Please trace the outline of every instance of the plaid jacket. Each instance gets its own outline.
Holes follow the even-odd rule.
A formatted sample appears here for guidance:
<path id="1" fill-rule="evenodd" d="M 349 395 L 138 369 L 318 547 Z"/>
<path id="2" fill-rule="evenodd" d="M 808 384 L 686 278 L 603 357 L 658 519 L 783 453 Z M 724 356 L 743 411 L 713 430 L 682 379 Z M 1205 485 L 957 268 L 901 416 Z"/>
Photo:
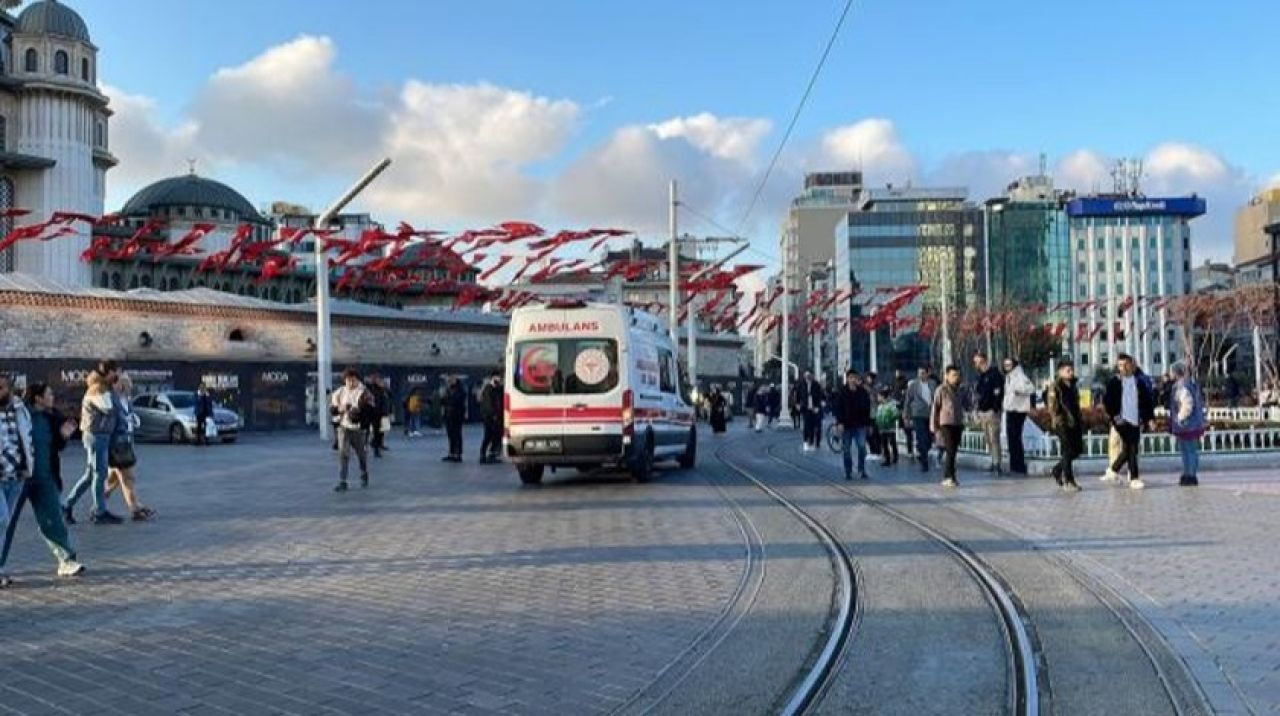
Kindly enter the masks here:
<path id="1" fill-rule="evenodd" d="M 32 453 L 31 432 L 31 416 L 24 404 L 16 398 L 11 398 L 9 405 L 0 408 L 0 481 L 11 481 L 25 479 L 30 476 L 34 458 Z"/>

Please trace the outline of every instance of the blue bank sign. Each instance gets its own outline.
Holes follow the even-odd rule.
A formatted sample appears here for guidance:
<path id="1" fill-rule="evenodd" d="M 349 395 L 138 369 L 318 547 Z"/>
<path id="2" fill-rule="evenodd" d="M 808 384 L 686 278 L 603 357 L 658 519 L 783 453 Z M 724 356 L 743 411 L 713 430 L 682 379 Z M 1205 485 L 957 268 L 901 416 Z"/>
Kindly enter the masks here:
<path id="1" fill-rule="evenodd" d="M 1204 199 L 1196 197 L 1158 198 L 1145 197 L 1135 198 L 1120 198 L 1082 198 L 1071 201 L 1067 207 L 1068 215 L 1074 217 L 1140 216 L 1145 215 L 1169 215 L 1193 217 L 1203 215 L 1206 211 L 1206 203 Z"/>

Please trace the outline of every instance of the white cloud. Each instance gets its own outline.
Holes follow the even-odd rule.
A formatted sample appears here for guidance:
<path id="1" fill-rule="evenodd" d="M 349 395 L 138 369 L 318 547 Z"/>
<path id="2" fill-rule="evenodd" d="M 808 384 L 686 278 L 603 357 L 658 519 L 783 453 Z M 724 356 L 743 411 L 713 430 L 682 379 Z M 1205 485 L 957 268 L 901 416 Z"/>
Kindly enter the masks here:
<path id="1" fill-rule="evenodd" d="M 822 166 L 854 167 L 862 170 L 866 184 L 901 183 L 911 179 L 917 175 L 917 161 L 900 140 L 894 122 L 883 118 L 870 118 L 832 129 L 821 137 L 820 145 Z"/>
<path id="2" fill-rule="evenodd" d="M 772 124 L 767 119 L 747 118 L 720 118 L 707 112 L 687 117 L 676 117 L 647 127 L 662 139 L 683 138 L 699 149 L 718 158 L 750 163 L 754 161 L 758 144 L 770 131 Z"/>
<path id="3" fill-rule="evenodd" d="M 981 202 L 987 198 L 1003 194 L 1009 184 L 1016 179 L 1038 172 L 1037 159 L 1029 154 L 1003 151 L 975 151 L 950 155 L 941 160 L 936 168 L 928 173 L 928 183 L 941 186 L 963 186 L 968 188 L 970 199 Z"/>
<path id="4" fill-rule="evenodd" d="M 1058 161 L 1055 171 L 1055 179 L 1058 186 L 1082 193 L 1089 193 L 1110 188 L 1110 171 L 1112 162 L 1097 152 L 1085 149 L 1080 149 L 1066 155 Z"/>
<path id="5" fill-rule="evenodd" d="M 411 80 L 404 88 L 391 115 L 390 127 L 382 143 L 382 151 L 395 159 L 392 171 L 371 190 L 370 199 L 376 206 L 399 215 L 434 219 L 464 219 L 481 217 L 490 222 L 536 211 L 542 192 L 541 182 L 524 173 L 529 164 L 557 155 L 574 129 L 580 112 L 578 105 L 568 100 L 553 100 L 491 85 L 433 85 Z"/>
<path id="6" fill-rule="evenodd" d="M 188 120 L 173 128 L 165 128 L 155 120 L 156 102 L 148 97 L 128 93 L 114 86 L 104 84 L 101 89 L 109 97 L 114 114 L 109 124 L 109 145 L 112 152 L 121 162 L 110 174 L 109 188 L 121 187 L 127 190 L 156 179 L 181 173 L 189 158 L 205 162 L 209 160 L 208 154 L 200 149 L 197 142 L 198 126 L 193 120 Z M 109 206 L 113 207 L 127 199 L 129 195 L 116 196 L 113 191 Z"/>
<path id="7" fill-rule="evenodd" d="M 1265 186 L 1269 188 L 1276 187 L 1280 187 L 1280 173 L 1273 176 L 1266 182 Z"/>

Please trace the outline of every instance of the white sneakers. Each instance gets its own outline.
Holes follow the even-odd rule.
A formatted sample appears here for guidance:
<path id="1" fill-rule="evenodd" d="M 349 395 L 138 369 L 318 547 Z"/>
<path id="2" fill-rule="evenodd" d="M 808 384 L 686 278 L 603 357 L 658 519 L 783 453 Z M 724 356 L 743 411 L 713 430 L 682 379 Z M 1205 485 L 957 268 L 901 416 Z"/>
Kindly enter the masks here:
<path id="1" fill-rule="evenodd" d="M 951 478 L 947 478 L 942 481 L 941 484 L 944 488 L 954 488 L 958 487 L 958 483 L 955 479 Z"/>
<path id="2" fill-rule="evenodd" d="M 802 443 L 802 452 L 811 452 L 815 449 L 811 445 L 807 443 Z"/>
<path id="3" fill-rule="evenodd" d="M 85 570 L 84 565 L 72 559 L 60 563 L 56 573 L 60 577 L 75 577 L 81 575 Z"/>
<path id="4" fill-rule="evenodd" d="M 1108 468 L 1104 475 L 1100 477 L 1100 481 L 1107 482 L 1113 482 L 1118 480 L 1118 475 L 1112 469 Z"/>
<path id="5" fill-rule="evenodd" d="M 1140 479 L 1133 479 L 1129 481 L 1129 488 L 1133 490 L 1141 490 L 1145 488 L 1145 483 Z"/>

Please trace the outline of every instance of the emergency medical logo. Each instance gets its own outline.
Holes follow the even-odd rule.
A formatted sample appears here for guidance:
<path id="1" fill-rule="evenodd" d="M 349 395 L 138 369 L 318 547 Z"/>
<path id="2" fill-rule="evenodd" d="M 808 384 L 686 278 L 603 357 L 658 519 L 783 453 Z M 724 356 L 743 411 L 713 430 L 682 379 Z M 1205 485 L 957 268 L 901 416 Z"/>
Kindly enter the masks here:
<path id="1" fill-rule="evenodd" d="M 576 358 L 574 368 L 576 377 L 586 385 L 596 385 L 601 383 L 608 377 L 611 367 L 611 363 L 608 357 L 602 350 L 595 348 L 589 348 L 580 352 Z"/>
<path id="2" fill-rule="evenodd" d="M 553 378 L 558 368 L 558 363 L 555 346 L 545 345 L 535 345 L 527 348 L 521 357 L 520 364 L 520 373 L 522 382 L 528 387 L 535 390 L 549 389 Z"/>

